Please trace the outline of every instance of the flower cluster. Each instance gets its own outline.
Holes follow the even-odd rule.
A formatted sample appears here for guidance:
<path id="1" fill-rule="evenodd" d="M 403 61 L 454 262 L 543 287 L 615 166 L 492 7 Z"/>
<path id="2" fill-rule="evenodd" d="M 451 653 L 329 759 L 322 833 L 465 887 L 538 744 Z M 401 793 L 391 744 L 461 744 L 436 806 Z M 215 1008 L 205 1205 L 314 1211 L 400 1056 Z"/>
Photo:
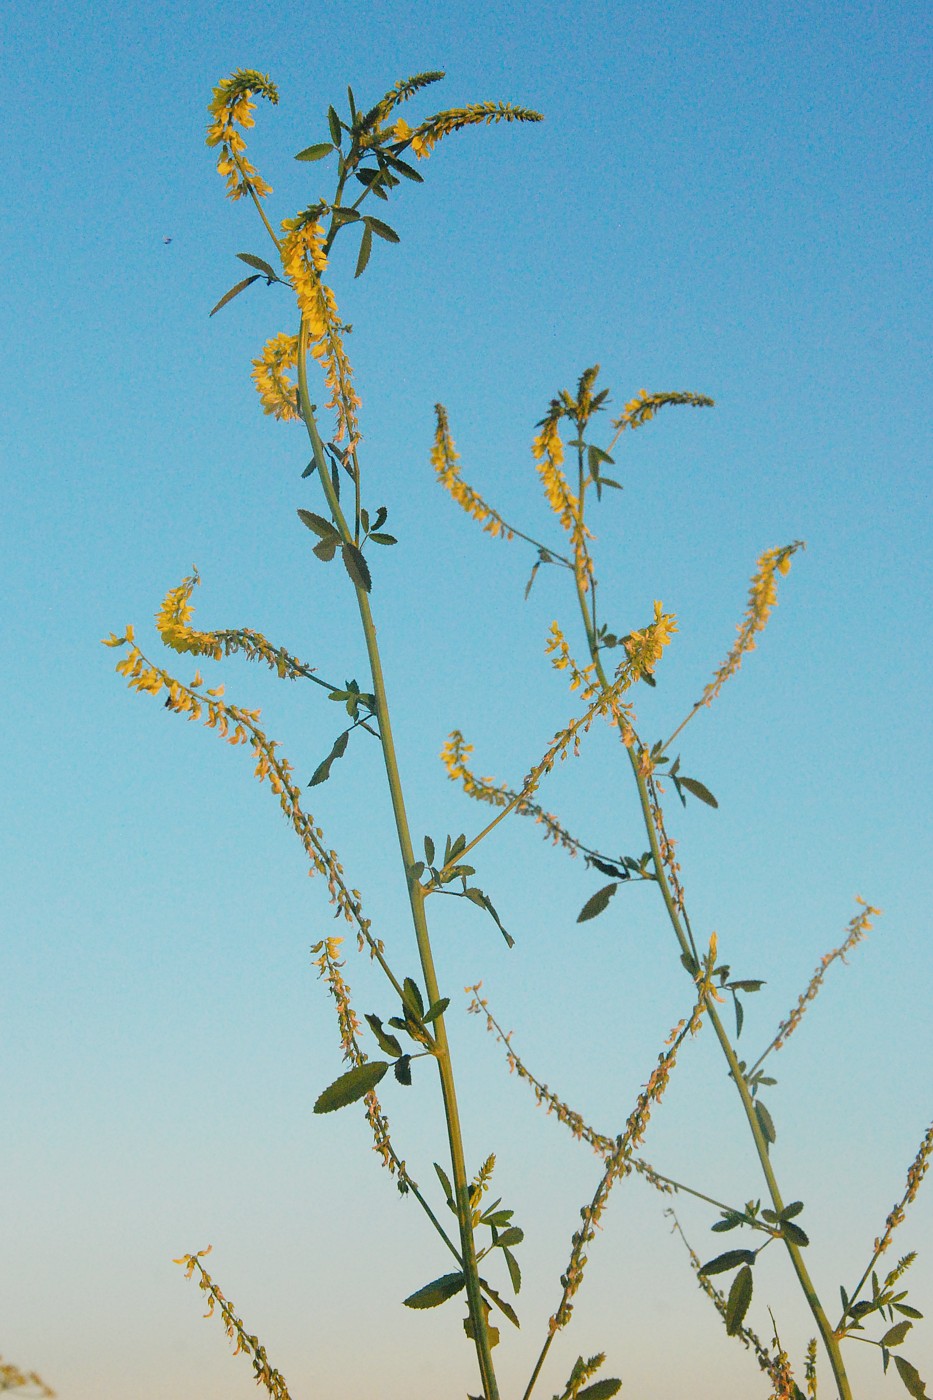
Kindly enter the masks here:
<path id="1" fill-rule="evenodd" d="M 501 536 L 511 541 L 515 534 L 498 513 L 491 508 L 460 476 L 459 457 L 450 434 L 448 419 L 444 406 L 438 403 L 435 407 L 437 423 L 434 442 L 430 457 L 440 483 L 463 510 L 482 525 L 484 531 L 495 537 Z"/>
<path id="2" fill-rule="evenodd" d="M 357 1036 L 360 1024 L 350 1002 L 350 988 L 343 976 L 342 970 L 344 965 L 339 956 L 342 938 L 331 936 L 312 946 L 313 961 L 335 1001 L 344 1059 L 356 1068 L 367 1062 L 367 1056 L 360 1047 Z M 383 1112 L 375 1090 L 371 1090 L 365 1096 L 366 1116 L 374 1137 L 374 1148 L 391 1174 L 398 1174 L 400 1185 L 409 1181 L 404 1163 L 400 1161 L 391 1144 L 388 1119 Z"/>
<path id="3" fill-rule="evenodd" d="M 250 660 L 261 660 L 277 673 L 280 678 L 296 679 L 311 676 L 314 670 L 283 649 L 272 646 L 262 634 L 251 629 L 232 629 L 203 632 L 189 626 L 194 610 L 190 600 L 194 587 L 200 585 L 200 576 L 195 568 L 193 574 L 183 580 L 178 587 L 168 592 L 156 615 L 156 624 L 163 642 L 177 652 L 201 655 L 217 660 L 235 653 L 242 653 Z"/>
<path id="4" fill-rule="evenodd" d="M 665 392 L 649 394 L 646 390 L 640 390 L 636 397 L 627 403 L 621 416 L 612 423 L 618 434 L 626 429 L 635 429 L 650 421 L 661 408 L 668 405 L 688 405 L 697 407 L 714 406 L 714 400 L 707 396 L 689 392 Z"/>
<path id="5" fill-rule="evenodd" d="M 663 613 L 661 601 L 654 600 L 654 620 L 645 630 L 631 632 L 623 641 L 624 647 L 629 663 L 636 668 L 639 675 L 651 675 L 665 648 L 670 642 L 672 635 L 678 630 L 675 615 Z"/>
<path id="6" fill-rule="evenodd" d="M 278 421 L 294 421 L 300 418 L 297 401 L 297 384 L 287 377 L 286 371 L 296 366 L 298 357 L 298 337 L 284 332 L 271 338 L 264 347 L 260 357 L 252 361 L 252 375 L 261 399 L 264 413 L 274 416 Z"/>
<path id="7" fill-rule="evenodd" d="M 545 653 L 551 656 L 551 664 L 557 670 L 569 670 L 571 675 L 570 690 L 575 691 L 582 688 L 581 699 L 590 700 L 598 691 L 598 684 L 594 679 L 596 667 L 594 661 L 581 669 L 570 653 L 569 647 L 556 619 L 551 625 L 549 639 L 545 647 Z"/>
<path id="8" fill-rule="evenodd" d="M 757 570 L 751 582 L 746 615 L 737 627 L 738 637 L 727 657 L 703 693 L 700 703 L 709 706 L 719 693 L 725 683 L 739 668 L 745 653 L 756 648 L 755 637 L 766 625 L 777 600 L 776 573 L 785 576 L 789 572 L 791 557 L 798 550 L 805 547 L 803 541 L 796 541 L 789 545 L 768 550 L 759 558 Z"/>
<path id="9" fill-rule="evenodd" d="M 488 777 L 478 778 L 466 764 L 474 746 L 466 743 L 461 732 L 455 729 L 449 736 L 442 749 L 440 757 L 451 780 L 460 782 L 467 796 L 500 808 L 515 804 L 514 809 L 520 815 L 530 815 L 545 828 L 545 837 L 562 846 L 573 857 L 581 851 L 588 854 L 590 850 L 563 828 L 555 816 L 532 802 L 522 801 L 519 794 Z"/>
<path id="10" fill-rule="evenodd" d="M 580 1211 L 583 1227 L 573 1234 L 570 1260 L 561 1281 L 564 1290 L 558 1309 L 548 1322 L 551 1334 L 567 1325 L 573 1311 L 572 1299 L 580 1287 L 587 1261 L 586 1248 L 594 1237 L 613 1185 L 633 1170 L 632 1154 L 644 1139 L 653 1105 L 660 1102 L 676 1062 L 679 1049 L 688 1034 L 693 1035 L 699 1027 L 705 1004 L 705 993 L 702 989 L 690 1017 L 675 1028 L 648 1081 L 639 1095 L 623 1132 L 617 1139 L 591 1203 Z"/>
<path id="11" fill-rule="evenodd" d="M 880 914 L 881 910 L 872 906 L 856 895 L 856 901 L 861 907 L 860 911 L 851 919 L 847 927 L 846 937 L 841 945 L 823 956 L 810 982 L 786 1020 L 781 1022 L 769 1049 L 779 1050 L 799 1024 L 809 1004 L 817 995 L 829 968 L 836 959 L 846 962 L 846 954 L 866 937 L 869 930 L 873 927 L 872 918 Z"/>
<path id="12" fill-rule="evenodd" d="M 228 198 L 237 200 L 252 192 L 259 199 L 272 192 L 272 187 L 261 178 L 245 156 L 246 141 L 236 127 L 249 128 L 254 127 L 252 95 L 258 93 L 274 105 L 278 103 L 278 90 L 268 76 L 252 70 L 240 69 L 221 81 L 214 90 L 209 109 L 212 119 L 208 129 L 206 142 L 209 147 L 221 147 L 217 165 L 218 172 L 226 177 Z"/>
<path id="13" fill-rule="evenodd" d="M 471 125 L 496 123 L 503 121 L 537 122 L 543 120 L 541 114 L 528 109 L 516 107 L 509 103 L 486 102 L 459 109 L 450 109 L 432 116 L 413 130 L 405 120 L 400 118 L 394 125 L 393 134 L 396 142 L 409 145 L 419 159 L 428 157 L 434 147 L 443 137 Z"/>
<path id="14" fill-rule="evenodd" d="M 931 1124 L 921 1141 L 917 1154 L 908 1171 L 905 1191 L 900 1201 L 895 1205 L 887 1218 L 885 1232 L 875 1243 L 875 1260 L 888 1248 L 893 1231 L 901 1224 L 905 1216 L 906 1209 L 914 1200 L 933 1157 L 933 1124 Z"/>
<path id="15" fill-rule="evenodd" d="M 255 1335 L 248 1334 L 242 1321 L 236 1314 L 233 1304 L 225 1298 L 219 1287 L 215 1284 L 200 1261 L 210 1253 L 212 1246 L 204 1250 L 177 1258 L 174 1262 L 185 1267 L 185 1277 L 190 1278 L 197 1269 L 199 1275 L 198 1286 L 207 1296 L 207 1311 L 204 1317 L 213 1317 L 215 1308 L 219 1308 L 225 1332 L 230 1341 L 235 1343 L 234 1356 L 242 1353 L 251 1358 L 257 1384 L 263 1385 L 273 1400 L 290 1400 L 289 1392 L 284 1379 L 278 1371 L 270 1366 L 265 1349 Z"/>

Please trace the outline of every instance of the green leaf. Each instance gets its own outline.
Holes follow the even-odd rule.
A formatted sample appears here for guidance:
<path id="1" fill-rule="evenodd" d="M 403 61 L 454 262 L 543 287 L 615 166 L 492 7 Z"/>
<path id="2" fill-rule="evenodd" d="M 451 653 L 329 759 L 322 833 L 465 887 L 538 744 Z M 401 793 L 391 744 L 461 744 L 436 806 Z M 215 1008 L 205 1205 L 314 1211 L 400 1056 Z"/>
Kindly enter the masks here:
<path id="1" fill-rule="evenodd" d="M 736 1019 L 736 1040 L 740 1037 L 744 1022 L 744 1008 L 738 998 L 734 995 L 734 1007 Z"/>
<path id="2" fill-rule="evenodd" d="M 441 1276 L 404 1299 L 404 1306 L 415 1309 L 426 1309 L 438 1306 L 461 1291 L 465 1285 L 465 1277 L 463 1272 Z"/>
<path id="3" fill-rule="evenodd" d="M 342 131 L 338 115 L 333 106 L 328 107 L 327 119 L 332 139 L 334 146 L 339 147 L 341 141 Z"/>
<path id="4" fill-rule="evenodd" d="M 501 1297 L 499 1293 L 488 1284 L 486 1280 L 482 1279 L 480 1281 L 483 1286 L 483 1290 L 496 1304 L 515 1327 L 520 1329 L 520 1323 L 513 1307 Z"/>
<path id="5" fill-rule="evenodd" d="M 329 562 L 334 558 L 339 540 L 339 535 L 319 541 L 321 542 L 313 547 L 313 553 L 320 559 L 325 562 Z"/>
<path id="6" fill-rule="evenodd" d="M 422 1018 L 422 1023 L 426 1025 L 431 1023 L 439 1016 L 445 1012 L 450 1003 L 450 998 L 442 998 L 433 1004 Z"/>
<path id="7" fill-rule="evenodd" d="M 336 148 L 335 144 L 327 143 L 320 143 L 308 147 L 295 155 L 294 159 L 298 161 L 307 162 L 311 162 L 321 160 L 331 153 Z"/>
<path id="8" fill-rule="evenodd" d="M 313 474 L 316 469 L 316 463 L 313 457 L 301 474 L 302 479 L 309 477 Z"/>
<path id="9" fill-rule="evenodd" d="M 351 542 L 347 541 L 342 544 L 342 555 L 345 567 L 351 579 L 357 587 L 368 593 L 372 590 L 372 581 L 368 565 L 361 551 Z"/>
<path id="10" fill-rule="evenodd" d="M 496 1247 L 506 1248 L 515 1246 L 521 1243 L 524 1238 L 524 1233 L 521 1228 L 513 1226 L 503 1232 L 495 1242 Z"/>
<path id="11" fill-rule="evenodd" d="M 411 1054 L 403 1054 L 395 1063 L 393 1072 L 397 1081 L 401 1084 L 406 1086 L 410 1086 L 412 1082 L 411 1067 Z"/>
<path id="12" fill-rule="evenodd" d="M 336 536 L 339 540 L 339 533 L 332 523 L 318 514 L 299 508 L 297 513 L 303 524 L 325 540 Z"/>
<path id="13" fill-rule="evenodd" d="M 453 1205 L 453 1190 L 449 1178 L 442 1168 L 436 1163 L 434 1163 L 434 1168 L 445 1194 L 446 1199 L 449 1204 Z"/>
<path id="14" fill-rule="evenodd" d="M 731 1212 L 726 1216 L 711 1226 L 712 1232 L 728 1232 L 744 1223 L 744 1217 Z"/>
<path id="15" fill-rule="evenodd" d="M 592 919 L 604 911 L 618 887 L 618 882 L 613 882 L 603 887 L 588 899 L 577 918 L 576 922 L 581 923 Z"/>
<path id="16" fill-rule="evenodd" d="M 400 243 L 400 238 L 396 231 L 379 219 L 372 216 L 367 216 L 365 220 L 366 224 L 381 238 L 392 243 Z"/>
<path id="17" fill-rule="evenodd" d="M 773 1144 L 776 1140 L 776 1130 L 771 1116 L 767 1108 L 760 1100 L 755 1100 L 755 1111 L 758 1122 L 762 1132 L 768 1144 Z"/>
<path id="18" fill-rule="evenodd" d="M 915 1367 L 899 1355 L 895 1355 L 894 1360 L 896 1368 L 901 1379 L 909 1393 L 916 1400 L 926 1400 L 926 1387 Z"/>
<path id="19" fill-rule="evenodd" d="M 464 894 L 473 902 L 484 908 L 494 920 L 509 948 L 514 947 L 514 940 L 503 925 L 491 900 L 484 892 L 475 887 L 465 889 Z M 469 867 L 463 867 L 464 871 Z"/>
<path id="20" fill-rule="evenodd" d="M 767 984 L 762 980 L 739 980 L 726 983 L 729 990 L 751 993 L 755 992 Z"/>
<path id="21" fill-rule="evenodd" d="M 359 221 L 362 217 L 357 210 L 350 207 L 337 206 L 330 211 L 336 228 L 350 223 Z"/>
<path id="22" fill-rule="evenodd" d="M 279 281 L 280 279 L 272 266 L 267 262 L 261 258 L 255 255 L 247 253 L 238 253 L 236 255 L 239 260 L 263 273 L 272 281 Z"/>
<path id="23" fill-rule="evenodd" d="M 259 280 L 259 274 L 257 273 L 243 280 L 230 289 L 220 300 L 214 307 L 209 314 L 211 317 L 247 287 L 257 280 Z"/>
<path id="24" fill-rule="evenodd" d="M 740 1270 L 733 1281 L 728 1297 L 725 1322 L 728 1335 L 733 1336 L 739 1332 L 749 1307 L 753 1293 L 753 1279 L 751 1267 L 746 1264 Z"/>
<path id="25" fill-rule="evenodd" d="M 614 1378 L 603 1378 L 577 1392 L 577 1400 L 610 1400 L 621 1388 L 621 1380 Z"/>
<path id="26" fill-rule="evenodd" d="M 384 154 L 387 162 L 393 170 L 397 170 L 401 174 L 413 182 L 423 183 L 424 179 L 416 169 L 393 153 L 385 150 Z"/>
<path id="27" fill-rule="evenodd" d="M 504 1246 L 503 1251 L 509 1272 L 511 1282 L 514 1293 L 518 1295 L 521 1288 L 521 1271 L 518 1263 L 514 1256 L 508 1248 Z"/>
<path id="28" fill-rule="evenodd" d="M 349 731 L 344 731 L 336 740 L 329 754 L 318 766 L 307 786 L 313 787 L 329 779 L 331 767 L 334 761 L 344 755 L 349 741 Z"/>
<path id="29" fill-rule="evenodd" d="M 372 247 L 372 234 L 368 222 L 364 227 L 354 277 L 358 278 L 366 268 L 370 258 Z"/>
<path id="30" fill-rule="evenodd" d="M 704 784 L 697 780 L 691 778 L 679 777 L 679 783 L 696 797 L 708 805 L 714 808 L 718 808 L 718 801 Z"/>
<path id="31" fill-rule="evenodd" d="M 730 1251 L 718 1256 L 701 1267 L 697 1274 L 705 1276 L 729 1271 L 742 1265 L 753 1264 L 755 1260 L 755 1255 L 753 1251 L 740 1249 Z"/>
<path id="32" fill-rule="evenodd" d="M 397 1038 L 384 1030 L 381 1019 L 374 1014 L 366 1014 L 365 1019 L 369 1025 L 382 1051 L 396 1058 L 402 1054 L 402 1048 Z"/>
<path id="33" fill-rule="evenodd" d="M 880 1340 L 880 1345 L 888 1347 L 895 1347 L 901 1344 L 905 1339 L 913 1324 L 907 1320 L 896 1324 L 890 1328 Z"/>
<path id="34" fill-rule="evenodd" d="M 435 858 L 435 846 L 432 838 L 426 835 L 424 838 L 424 848 L 426 860 L 429 866 L 433 866 Z"/>
<path id="35" fill-rule="evenodd" d="M 894 1302 L 892 1305 L 894 1310 L 908 1317 L 919 1319 L 923 1318 L 923 1313 L 911 1305 Z"/>
<path id="36" fill-rule="evenodd" d="M 405 978 L 403 984 L 403 1004 L 406 1010 L 413 1013 L 416 1019 L 422 1021 L 424 1014 L 424 1003 L 420 990 L 412 978 Z"/>
<path id="37" fill-rule="evenodd" d="M 796 1201 L 791 1203 L 783 1209 L 780 1215 L 781 1221 L 789 1220 L 800 1214 L 804 1208 L 804 1203 L 801 1201 Z"/>
<path id="38" fill-rule="evenodd" d="M 321 1093 L 314 1105 L 313 1111 L 318 1114 L 328 1113 L 348 1105 L 362 1098 L 379 1083 L 389 1068 L 388 1062 L 378 1061 L 371 1061 L 355 1067 L 340 1077 Z"/>
<path id="39" fill-rule="evenodd" d="M 398 543 L 397 538 L 390 534 L 373 530 L 369 535 L 369 539 L 378 544 L 386 546 L 390 546 Z"/>
<path id="40" fill-rule="evenodd" d="M 424 862 L 418 861 L 412 864 L 409 868 L 409 874 L 413 880 L 419 881 L 424 872 L 425 866 Z"/>

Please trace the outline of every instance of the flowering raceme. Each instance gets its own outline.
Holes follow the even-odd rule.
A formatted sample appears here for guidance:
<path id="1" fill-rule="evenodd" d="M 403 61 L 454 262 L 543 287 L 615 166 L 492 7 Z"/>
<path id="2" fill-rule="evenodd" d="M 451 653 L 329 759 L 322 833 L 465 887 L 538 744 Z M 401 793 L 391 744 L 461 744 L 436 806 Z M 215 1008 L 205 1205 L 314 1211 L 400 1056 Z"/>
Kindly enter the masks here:
<path id="1" fill-rule="evenodd" d="M 246 142 L 236 127 L 251 128 L 254 124 L 252 95 L 255 91 L 275 105 L 279 102 L 277 89 L 268 76 L 252 70 L 237 70 L 231 77 L 223 79 L 214 90 L 209 107 L 212 117 L 206 139 L 207 146 L 221 148 L 217 164 L 218 173 L 226 177 L 228 197 L 237 200 L 252 192 L 258 199 L 272 192 L 272 187 L 261 178 L 245 156 Z"/>

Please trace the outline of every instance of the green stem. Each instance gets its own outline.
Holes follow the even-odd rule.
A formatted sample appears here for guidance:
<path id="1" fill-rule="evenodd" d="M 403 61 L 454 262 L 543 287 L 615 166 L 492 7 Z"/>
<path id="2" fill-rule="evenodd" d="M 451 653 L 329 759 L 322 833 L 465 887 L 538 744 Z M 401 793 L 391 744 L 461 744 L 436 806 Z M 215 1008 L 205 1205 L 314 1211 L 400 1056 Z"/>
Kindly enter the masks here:
<path id="1" fill-rule="evenodd" d="M 443 1014 L 434 1021 L 435 1053 L 441 1084 L 460 1233 L 461 1251 L 472 1329 L 486 1400 L 500 1400 L 489 1342 L 477 1264 L 468 1181 L 451 1058 Z M 436 1003 L 440 996 L 420 883 L 410 872 L 415 862 L 396 754 L 377 638 L 367 593 L 356 585 L 356 593 L 371 671 L 384 758 L 399 847 L 405 871 L 411 912 L 429 1005 Z M 333 487 L 308 390 L 306 361 L 309 335 L 306 318 L 302 317 L 299 333 L 298 367 L 299 401 L 328 505 L 344 540 L 352 543 L 352 536 Z"/>
<path id="2" fill-rule="evenodd" d="M 737 1057 L 717 1012 L 712 997 L 706 996 L 706 1009 L 738 1091 L 775 1212 L 780 1215 L 784 1205 L 769 1157 L 769 1146 L 755 1112 L 755 1105 Z M 665 872 L 645 777 L 640 771 L 638 756 L 630 747 L 627 751 L 637 788 L 645 827 L 653 857 L 657 879 L 671 924 L 683 954 L 693 961 L 697 960 L 692 938 L 685 929 Z M 826 1315 L 797 1245 L 785 1238 L 784 1242 L 799 1282 L 825 1346 L 841 1400 L 851 1400 L 851 1391 L 837 1339 Z M 580 568 L 576 572 L 577 590 L 591 657 L 602 687 L 607 690 L 610 684 L 602 665 L 596 645 L 595 631 L 587 609 Z"/>

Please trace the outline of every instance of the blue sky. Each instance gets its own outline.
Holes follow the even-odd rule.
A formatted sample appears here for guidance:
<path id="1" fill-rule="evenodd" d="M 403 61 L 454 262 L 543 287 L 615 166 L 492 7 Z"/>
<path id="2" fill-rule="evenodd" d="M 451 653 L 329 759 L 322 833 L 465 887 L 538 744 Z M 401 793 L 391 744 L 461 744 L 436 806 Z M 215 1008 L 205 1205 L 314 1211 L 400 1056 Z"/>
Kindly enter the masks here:
<path id="1" fill-rule="evenodd" d="M 332 677 L 366 676 L 351 596 L 313 557 L 294 508 L 317 509 L 301 433 L 260 415 L 248 362 L 293 317 L 283 295 L 260 284 L 211 321 L 206 313 L 238 275 L 237 251 L 268 252 L 251 208 L 226 202 L 203 138 L 211 86 L 237 66 L 271 72 L 282 104 L 261 109 L 249 145 L 280 219 L 328 190 L 323 167 L 294 164 L 350 81 L 368 103 L 406 74 L 442 67 L 448 76 L 410 115 L 495 98 L 539 109 L 544 124 L 472 130 L 446 140 L 389 209 L 401 245 L 380 245 L 360 282 L 339 243 L 332 270 L 363 400 L 367 489 L 402 543 L 378 558 L 374 602 L 415 833 L 475 830 L 482 815 L 448 784 L 436 754 L 455 725 L 475 744 L 479 771 L 518 780 L 574 708 L 542 650 L 554 616 L 583 651 L 557 571 L 521 600 L 532 556 L 481 534 L 432 483 L 433 403 L 445 402 L 467 479 L 532 535 L 550 530 L 528 448 L 550 397 L 598 360 L 616 412 L 640 387 L 708 392 L 715 411 L 673 410 L 619 446 L 616 473 L 626 489 L 601 509 L 597 558 L 607 613 L 622 632 L 647 621 L 655 597 L 680 620 L 657 690 L 637 704 L 645 737 L 668 735 L 730 645 L 758 554 L 803 537 L 768 633 L 718 703 L 683 735 L 683 766 L 717 792 L 720 809 L 671 810 L 694 923 L 744 977 L 765 977 L 742 1042 L 762 1047 L 864 897 L 885 910 L 869 940 L 830 983 L 777 1063 L 775 1160 L 788 1194 L 806 1199 L 812 1272 L 830 1302 L 859 1275 L 929 1119 L 929 622 L 929 12 L 926 6 L 722 4 L 352 6 L 326 5 L 20 7 L 8 19 L 4 240 L 3 580 L 8 730 L 3 752 L 4 1220 L 0 1353 L 41 1371 L 65 1400 L 254 1395 L 254 1386 L 171 1257 L 213 1243 L 213 1271 L 299 1396 L 430 1397 L 474 1385 L 457 1306 L 415 1315 L 399 1300 L 448 1267 L 416 1211 L 378 1170 L 359 1113 L 313 1118 L 314 1097 L 341 1069 L 333 1018 L 307 950 L 333 928 L 322 888 L 244 757 L 125 689 L 99 639 L 133 621 L 145 651 L 159 653 L 151 616 L 166 591 L 198 564 L 197 622 L 258 628 Z M 503 1395 L 520 1394 L 554 1306 L 578 1207 L 593 1192 L 597 1163 L 533 1108 L 458 992 L 478 978 L 533 1069 L 606 1131 L 618 1131 L 671 1026 L 687 1009 L 683 975 L 651 889 L 623 890 L 598 922 L 574 923 L 597 879 L 519 823 L 484 847 L 480 873 L 517 942 L 511 954 L 475 910 L 441 910 L 435 934 L 442 986 L 460 1009 L 451 1019 L 471 1165 L 497 1151 L 499 1187 L 524 1227 L 522 1329 L 498 1349 Z M 557 1392 L 577 1354 L 605 1350 L 628 1396 L 751 1394 L 761 1382 L 696 1290 L 657 1197 L 635 1180 L 619 1187 L 576 1312 L 539 1392 Z M 644 1149 L 661 1170 L 740 1204 L 762 1189 L 716 1049 L 705 1035 L 688 1048 Z M 311 804 L 402 968 L 415 969 L 376 746 L 357 743 Z M 643 846 L 612 736 L 593 734 L 581 760 L 554 774 L 544 799 L 583 839 L 616 851 Z M 332 706 L 234 660 L 205 672 L 263 717 L 306 781 L 338 731 Z M 417 1091 L 384 1096 L 402 1154 L 423 1183 L 439 1150 L 439 1105 L 425 1075 Z M 931 1203 L 921 1195 L 890 1256 L 921 1247 L 911 1298 L 923 1309 L 933 1289 Z M 798 1359 L 811 1331 L 780 1260 L 761 1261 L 784 1342 Z M 347 968 L 358 1011 L 389 1011 L 381 986 L 351 951 Z M 851 1347 L 864 1394 L 905 1393 L 865 1347 Z M 698 1253 L 717 1253 L 709 1211 L 677 1203 Z M 921 1323 L 906 1353 L 929 1377 L 933 1346 Z M 766 1338 L 770 1322 L 759 1299 L 749 1319 Z"/>

